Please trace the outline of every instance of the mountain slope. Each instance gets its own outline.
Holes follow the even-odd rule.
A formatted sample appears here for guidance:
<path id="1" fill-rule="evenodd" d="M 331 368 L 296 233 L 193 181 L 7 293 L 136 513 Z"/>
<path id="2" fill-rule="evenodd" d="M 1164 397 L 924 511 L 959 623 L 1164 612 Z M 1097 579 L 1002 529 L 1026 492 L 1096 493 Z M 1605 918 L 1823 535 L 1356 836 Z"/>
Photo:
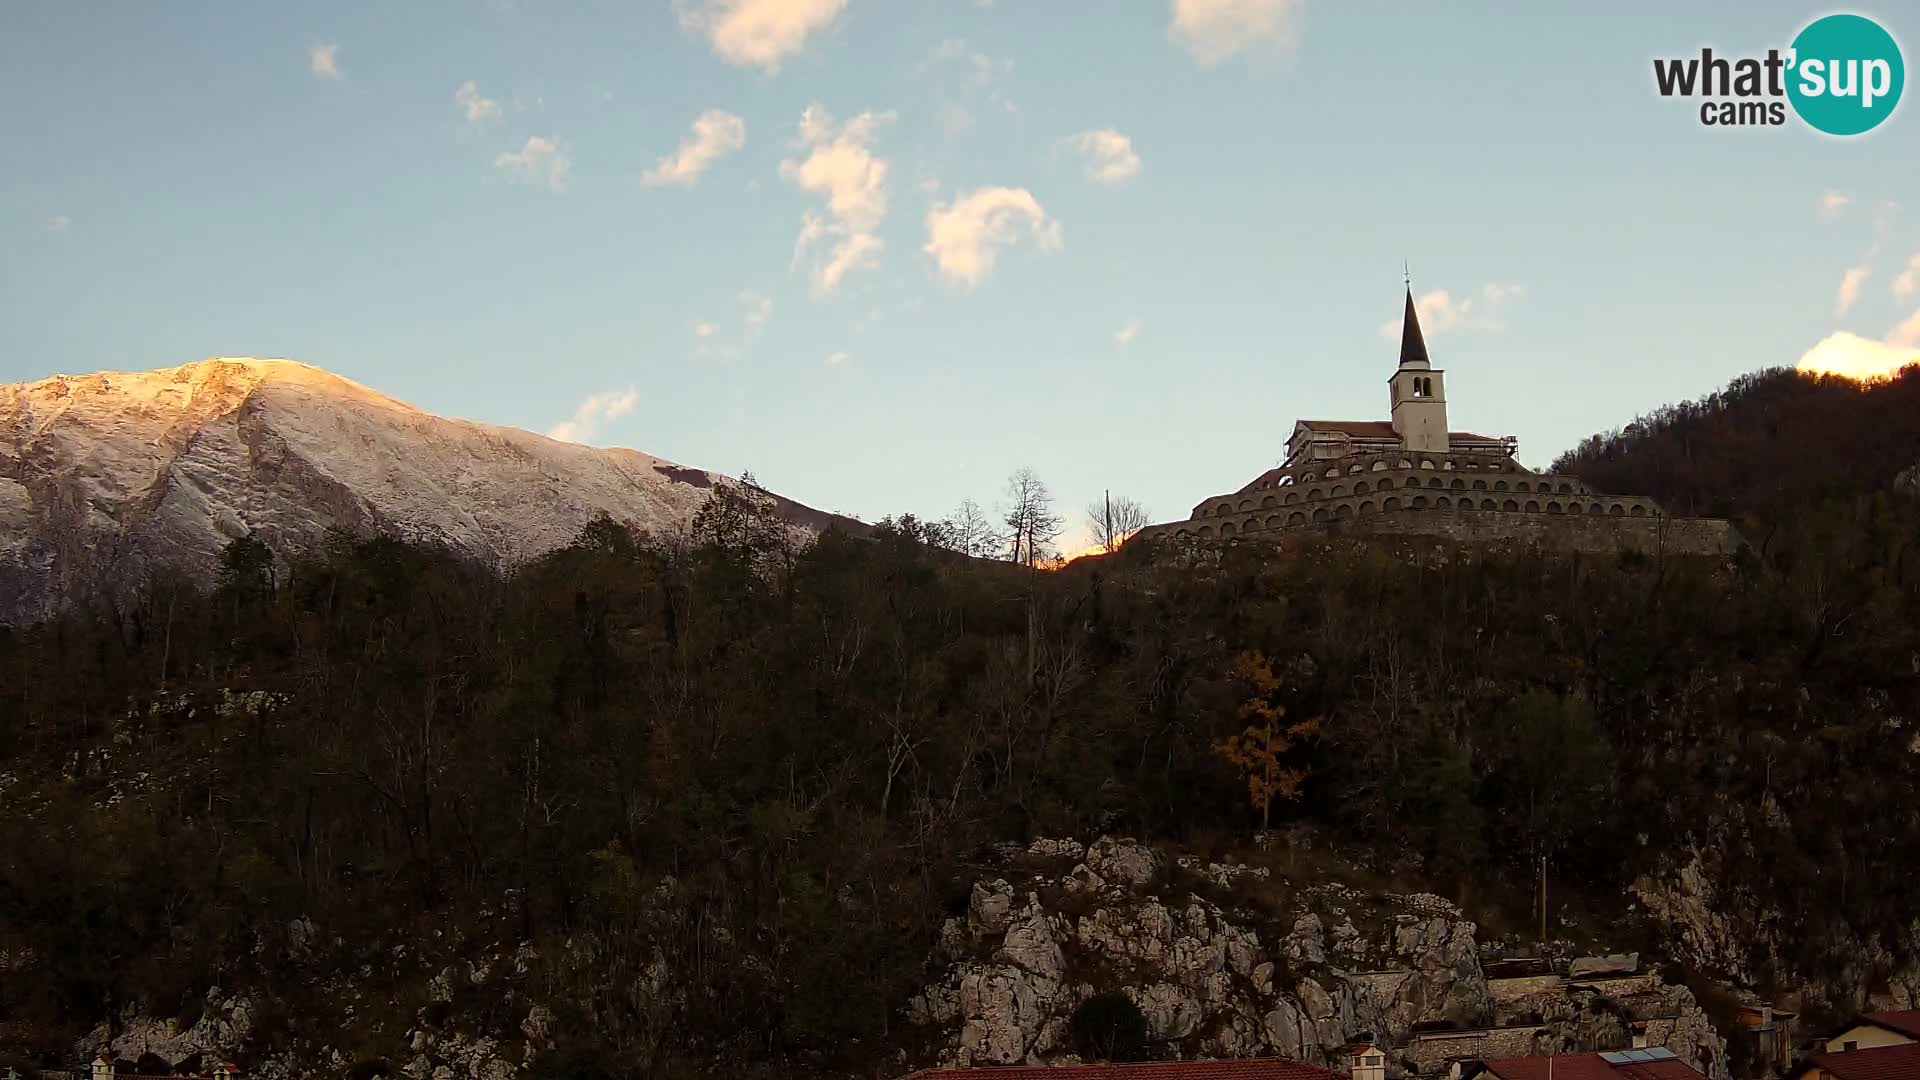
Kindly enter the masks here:
<path id="1" fill-rule="evenodd" d="M 601 512 L 645 528 L 667 531 L 688 522 L 719 475 L 637 452 L 580 447 L 516 429 L 441 418 L 317 368 L 292 361 L 220 358 L 142 373 L 103 373 L 0 386 L 0 622 L 36 618 L 73 598 L 103 589 L 120 592 L 172 571 L 203 580 L 223 543 L 252 530 L 279 551 L 319 541 L 332 529 L 436 541 L 491 566 L 508 567 L 572 540 L 585 523 Z M 824 528 L 831 516 L 782 500 L 788 519 L 812 529 Z"/>

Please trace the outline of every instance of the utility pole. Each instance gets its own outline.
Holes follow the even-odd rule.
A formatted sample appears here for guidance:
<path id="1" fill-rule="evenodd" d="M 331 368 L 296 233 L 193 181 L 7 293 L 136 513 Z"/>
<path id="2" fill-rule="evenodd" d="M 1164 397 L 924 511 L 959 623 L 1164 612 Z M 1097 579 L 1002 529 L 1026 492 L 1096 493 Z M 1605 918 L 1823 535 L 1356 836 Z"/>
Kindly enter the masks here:
<path id="1" fill-rule="evenodd" d="M 1547 858 L 1542 854 L 1541 859 L 1540 894 L 1540 940 L 1544 948 L 1547 939 L 1547 914 L 1548 910 L 1547 893 Z"/>
<path id="2" fill-rule="evenodd" d="M 1112 528 L 1110 490 L 1103 491 L 1104 511 L 1104 525 L 1102 537 L 1102 547 L 1110 552 L 1113 545 L 1113 532 Z"/>

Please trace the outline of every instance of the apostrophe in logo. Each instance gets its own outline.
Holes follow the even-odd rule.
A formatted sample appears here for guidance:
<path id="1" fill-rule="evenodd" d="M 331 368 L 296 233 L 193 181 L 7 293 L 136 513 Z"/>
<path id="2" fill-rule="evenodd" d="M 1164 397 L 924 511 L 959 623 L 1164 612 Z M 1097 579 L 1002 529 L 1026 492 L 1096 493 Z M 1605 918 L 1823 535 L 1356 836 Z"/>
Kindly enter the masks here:
<path id="1" fill-rule="evenodd" d="M 1854 14 L 1834 14 L 1809 23 L 1794 39 L 1788 62 L 1793 74 L 1788 85 L 1788 97 L 1801 119 L 1818 130 L 1833 135 L 1857 135 L 1873 129 L 1891 115 L 1900 99 L 1904 83 L 1903 57 L 1891 34 L 1874 21 Z"/>
<path id="2" fill-rule="evenodd" d="M 1662 97 L 1702 97 L 1698 113 L 1700 124 L 1712 127 L 1778 126 L 1787 123 L 1787 104 L 1812 129 L 1835 136 L 1859 135 L 1878 127 L 1896 110 L 1904 87 L 1904 64 L 1898 44 L 1887 30 L 1869 18 L 1853 14 L 1835 14 L 1816 19 L 1801 30 L 1786 50 L 1769 49 L 1763 57 L 1733 58 L 1717 56 L 1709 46 L 1693 57 L 1653 60 L 1656 88 Z"/>

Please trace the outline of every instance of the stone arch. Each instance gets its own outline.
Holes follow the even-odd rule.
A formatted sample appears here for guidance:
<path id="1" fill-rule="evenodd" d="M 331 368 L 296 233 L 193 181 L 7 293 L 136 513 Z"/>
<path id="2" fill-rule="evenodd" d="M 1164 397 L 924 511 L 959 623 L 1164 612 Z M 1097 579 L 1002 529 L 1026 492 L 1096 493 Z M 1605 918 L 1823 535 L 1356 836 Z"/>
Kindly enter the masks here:
<path id="1" fill-rule="evenodd" d="M 1497 509 L 1495 501 L 1489 498 L 1481 501 L 1481 509 L 1490 511 Z"/>
<path id="2" fill-rule="evenodd" d="M 1319 500 L 1323 495 L 1322 489 L 1315 488 L 1310 490 L 1307 496 L 1308 500 Z"/>
<path id="3" fill-rule="evenodd" d="M 1296 503 L 1300 497 L 1297 492 L 1286 492 L 1282 499 L 1283 505 L 1290 505 Z"/>
<path id="4" fill-rule="evenodd" d="M 1356 463 L 1349 467 L 1347 471 L 1349 475 L 1358 474 L 1364 472 L 1364 466 L 1358 463 Z"/>
<path id="5" fill-rule="evenodd" d="M 1291 474 L 1282 476 L 1275 482 L 1279 486 L 1291 486 L 1294 482 L 1294 478 Z"/>
<path id="6" fill-rule="evenodd" d="M 1364 480 L 1356 483 L 1354 489 L 1354 494 L 1359 495 L 1363 495 L 1369 493 L 1369 484 Z"/>
<path id="7" fill-rule="evenodd" d="M 1333 479 L 1337 478 L 1341 475 L 1339 467 L 1335 466 L 1327 469 L 1324 475 L 1323 479 Z"/>
<path id="8" fill-rule="evenodd" d="M 1501 509 L 1510 512 L 1517 512 L 1520 508 L 1518 503 L 1513 499 L 1510 498 L 1503 501 Z"/>
<path id="9" fill-rule="evenodd" d="M 1468 497 L 1461 497 L 1456 504 L 1456 509 L 1463 511 L 1471 511 L 1475 509 L 1472 499 Z"/>
<path id="10" fill-rule="evenodd" d="M 1393 511 L 1400 508 L 1401 503 L 1399 497 L 1389 497 L 1384 500 L 1382 508 L 1385 511 Z"/>
<path id="11" fill-rule="evenodd" d="M 1234 510 L 1231 504 L 1223 502 L 1217 506 L 1215 513 L 1222 515 L 1229 514 Z"/>
<path id="12" fill-rule="evenodd" d="M 1644 517 L 1646 513 L 1645 507 L 1638 505 L 1634 505 L 1631 509 L 1630 516 L 1635 517 Z"/>
<path id="13" fill-rule="evenodd" d="M 1267 528 L 1276 529 L 1282 527 L 1282 520 L 1279 514 L 1269 515 L 1265 523 Z"/>
<path id="14" fill-rule="evenodd" d="M 1536 500 L 1528 500 L 1525 505 L 1526 512 L 1533 513 L 1539 513 L 1541 510 L 1541 504 Z"/>
<path id="15" fill-rule="evenodd" d="M 1499 491 L 1504 491 L 1508 490 L 1508 483 L 1504 480 L 1499 480 L 1494 483 L 1494 490 Z"/>
<path id="16" fill-rule="evenodd" d="M 1371 466 L 1371 471 L 1383 471 L 1388 468 L 1387 462 L 1383 459 L 1376 459 Z"/>
<path id="17" fill-rule="evenodd" d="M 1438 496 L 1435 502 L 1435 506 L 1440 509 L 1451 509 L 1451 501 L 1448 496 Z"/>
<path id="18" fill-rule="evenodd" d="M 1192 534 L 1189 530 L 1183 528 L 1176 531 L 1175 535 L 1177 539 L 1186 539 L 1191 538 Z"/>
<path id="19" fill-rule="evenodd" d="M 1253 509 L 1253 500 L 1250 498 L 1240 500 L 1239 508 L 1242 512 Z"/>
<path id="20" fill-rule="evenodd" d="M 1350 503 L 1340 503 L 1335 506 L 1334 513 L 1335 518 L 1343 520 L 1353 516 L 1353 505 Z"/>
<path id="21" fill-rule="evenodd" d="M 1589 515 L 1600 515 L 1604 513 L 1604 507 L 1599 503 L 1590 503 L 1588 509 Z"/>
<path id="22" fill-rule="evenodd" d="M 1425 509 L 1428 505 L 1427 496 L 1421 495 L 1413 498 L 1411 502 L 1411 509 Z"/>
<path id="23" fill-rule="evenodd" d="M 1329 493 L 1329 497 L 1339 497 L 1345 495 L 1345 489 L 1344 485 L 1335 485 Z"/>
<path id="24" fill-rule="evenodd" d="M 1274 495 L 1267 495 L 1261 499 L 1260 504 L 1262 508 L 1271 508 L 1277 506 L 1277 501 Z"/>
<path id="25" fill-rule="evenodd" d="M 1462 479 L 1457 477 L 1451 482 L 1451 487 L 1454 489 L 1465 489 L 1467 483 Z"/>
<path id="26" fill-rule="evenodd" d="M 1522 480 L 1515 483 L 1515 489 L 1522 492 L 1525 492 L 1531 490 L 1527 481 Z"/>
<path id="27" fill-rule="evenodd" d="M 1474 490 L 1484 491 L 1488 489 L 1488 483 L 1483 479 L 1475 479 L 1472 484 Z"/>
<path id="28" fill-rule="evenodd" d="M 1609 516 L 1624 516 L 1625 512 L 1623 505 L 1619 503 L 1614 503 L 1608 509 Z"/>
<path id="29" fill-rule="evenodd" d="M 1220 535 L 1223 537 L 1233 536 L 1236 532 L 1236 528 L 1234 522 L 1223 522 L 1220 527 Z"/>
<path id="30" fill-rule="evenodd" d="M 1357 512 L 1362 516 L 1368 516 L 1375 512 L 1375 504 L 1370 500 L 1361 502 Z"/>
<path id="31" fill-rule="evenodd" d="M 1554 500 L 1547 503 L 1547 512 L 1551 514 L 1559 514 L 1563 513 L 1563 508 L 1561 502 Z"/>
<path id="32" fill-rule="evenodd" d="M 1287 525 L 1292 526 L 1304 525 L 1307 521 L 1307 517 L 1303 512 L 1295 511 L 1288 516 Z"/>
<path id="33" fill-rule="evenodd" d="M 1312 519 L 1315 522 L 1325 522 L 1328 518 L 1328 511 L 1324 507 L 1313 510 Z"/>
<path id="34" fill-rule="evenodd" d="M 1572 485 L 1568 483 L 1563 482 L 1558 486 L 1559 493 L 1566 494 L 1570 494 L 1574 491 Z"/>
<path id="35" fill-rule="evenodd" d="M 1414 467 L 1412 463 L 1409 459 L 1403 458 L 1398 460 L 1396 467 L 1402 469 L 1410 469 Z"/>
<path id="36" fill-rule="evenodd" d="M 1392 477 L 1383 477 L 1378 480 L 1377 485 L 1377 489 L 1382 491 L 1391 489 L 1395 486 Z"/>
<path id="37" fill-rule="evenodd" d="M 1434 462 L 1431 459 L 1420 459 L 1419 467 L 1422 469 L 1431 470 L 1435 468 Z"/>
<path id="38" fill-rule="evenodd" d="M 1428 480 L 1427 487 L 1435 489 L 1439 489 L 1444 487 L 1444 481 L 1438 477 L 1433 477 Z"/>
<path id="39" fill-rule="evenodd" d="M 1203 538 L 1211 538 L 1214 534 L 1214 530 L 1212 526 L 1201 526 L 1198 531 L 1199 536 Z"/>

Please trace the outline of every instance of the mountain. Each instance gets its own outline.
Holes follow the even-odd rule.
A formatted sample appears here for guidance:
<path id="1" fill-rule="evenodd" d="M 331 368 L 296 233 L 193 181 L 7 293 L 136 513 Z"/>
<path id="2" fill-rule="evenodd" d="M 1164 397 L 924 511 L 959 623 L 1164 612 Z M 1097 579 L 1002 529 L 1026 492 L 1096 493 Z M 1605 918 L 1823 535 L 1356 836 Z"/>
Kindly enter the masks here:
<path id="1" fill-rule="evenodd" d="M 204 581 L 224 543 L 251 530 L 281 553 L 317 541 L 335 529 L 439 543 L 485 564 L 505 569 L 568 542 L 598 513 L 658 532 L 688 523 L 720 475 L 631 450 L 582 447 L 512 428 L 442 418 L 318 368 L 287 360 L 217 358 L 156 371 L 64 376 L 0 387 L 0 623 L 33 620 L 78 597 L 105 591 L 122 595 L 166 572 Z M 835 518 L 790 501 L 778 500 L 788 520 L 816 532 Z"/>

